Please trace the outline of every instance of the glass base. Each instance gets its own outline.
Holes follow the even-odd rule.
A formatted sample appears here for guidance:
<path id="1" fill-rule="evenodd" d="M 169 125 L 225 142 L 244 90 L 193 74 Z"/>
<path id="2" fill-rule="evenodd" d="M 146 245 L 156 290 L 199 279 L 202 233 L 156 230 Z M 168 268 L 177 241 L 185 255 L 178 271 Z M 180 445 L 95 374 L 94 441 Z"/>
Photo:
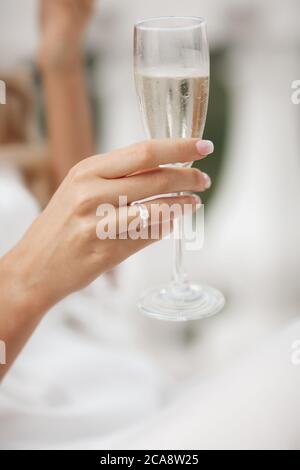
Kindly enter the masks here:
<path id="1" fill-rule="evenodd" d="M 187 284 L 180 290 L 172 285 L 160 288 L 152 288 L 144 292 L 141 297 L 138 306 L 141 312 L 146 315 L 157 319 L 169 321 L 185 321 L 203 319 L 214 315 L 221 311 L 225 304 L 225 298 L 221 292 L 214 288 L 208 286 L 204 286 L 193 284 Z"/>

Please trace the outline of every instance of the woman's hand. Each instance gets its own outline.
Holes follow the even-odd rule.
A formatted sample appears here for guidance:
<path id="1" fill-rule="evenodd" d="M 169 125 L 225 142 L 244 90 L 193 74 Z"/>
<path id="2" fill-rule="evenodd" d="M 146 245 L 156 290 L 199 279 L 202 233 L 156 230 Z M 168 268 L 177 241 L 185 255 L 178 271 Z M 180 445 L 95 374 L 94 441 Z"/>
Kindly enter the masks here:
<path id="1" fill-rule="evenodd" d="M 87 285 L 102 273 L 110 269 L 131 255 L 154 241 L 151 237 L 134 239 L 127 232 L 128 223 L 137 216 L 137 209 L 132 215 L 130 203 L 160 194 L 190 191 L 202 191 L 210 187 L 210 178 L 196 169 L 158 167 L 161 165 L 198 160 L 212 151 L 212 144 L 205 142 L 198 142 L 192 139 L 145 142 L 101 156 L 95 156 L 78 163 L 69 173 L 42 214 L 38 218 L 15 248 L 0 260 L 0 339 L 5 342 L 7 351 L 7 365 L 0 368 L 0 381 L 47 310 L 67 295 Z M 120 215 L 121 225 L 115 225 L 118 236 L 102 240 L 97 237 L 97 210 L 100 204 L 111 204 Z M 178 197 L 146 202 L 149 209 L 164 207 L 162 203 L 171 205 L 175 202 L 182 205 L 189 204 L 188 208 L 194 210 L 197 206 L 197 200 L 192 196 Z M 148 220 L 151 227 L 162 228 L 163 223 L 172 218 L 167 210 L 167 217 L 163 216 L 158 220 Z M 128 206 L 119 206 L 119 195 L 127 198 Z M 146 235 L 152 232 L 148 226 L 145 230 Z"/>
<path id="2" fill-rule="evenodd" d="M 12 266 L 17 266 L 17 271 L 22 274 L 17 282 L 14 278 L 13 289 L 21 289 L 26 299 L 34 299 L 35 309 L 39 312 L 44 312 L 64 297 L 88 284 L 101 274 L 109 270 L 131 255 L 154 241 L 150 239 L 122 239 L 118 225 L 116 239 L 99 240 L 96 231 L 100 218 L 96 216 L 98 205 L 110 203 L 120 212 L 123 221 L 128 222 L 137 215 L 137 208 L 130 210 L 130 203 L 160 194 L 203 191 L 210 186 L 210 180 L 208 176 L 196 169 L 158 167 L 161 165 L 198 160 L 210 151 L 206 142 L 197 143 L 195 139 L 183 140 L 157 140 L 141 143 L 100 156 L 94 156 L 79 163 L 70 172 L 44 211 L 31 227 L 25 236 L 14 250 L 3 260 Z M 182 205 L 189 203 L 194 211 L 198 200 L 191 195 L 147 202 L 148 208 L 163 202 L 171 205 L 175 202 Z M 128 203 L 127 207 L 119 207 L 119 195 L 126 196 Z"/>
<path id="3" fill-rule="evenodd" d="M 94 1 L 90 0 L 40 0 L 40 19 L 42 36 L 39 56 L 41 65 L 44 66 L 52 65 L 62 67 L 71 65 L 78 57 L 83 33 L 92 13 Z"/>

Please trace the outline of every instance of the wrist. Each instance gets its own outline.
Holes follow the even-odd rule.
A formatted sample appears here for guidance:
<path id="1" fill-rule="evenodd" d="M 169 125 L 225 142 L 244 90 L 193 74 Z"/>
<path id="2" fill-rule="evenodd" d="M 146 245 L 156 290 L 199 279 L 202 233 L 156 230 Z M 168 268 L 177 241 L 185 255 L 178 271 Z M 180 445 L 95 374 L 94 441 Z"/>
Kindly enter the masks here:
<path id="1" fill-rule="evenodd" d="M 18 253 L 18 246 L 0 260 L 0 278 L 1 290 L 4 296 L 4 305 L 10 306 L 20 317 L 24 315 L 24 320 L 37 320 L 41 319 L 48 309 L 47 304 L 44 298 L 41 289 L 35 289 L 31 282 L 32 279 L 29 266 L 27 267 L 26 256 L 20 257 L 21 253 Z M 1 303 L 3 300 L 1 297 Z"/>
<path id="2" fill-rule="evenodd" d="M 38 55 L 38 60 L 42 73 L 54 72 L 56 73 L 63 72 L 72 72 L 82 66 L 82 56 L 80 43 L 76 40 L 72 41 L 69 39 L 67 40 L 56 41 L 44 44 L 40 47 Z"/>

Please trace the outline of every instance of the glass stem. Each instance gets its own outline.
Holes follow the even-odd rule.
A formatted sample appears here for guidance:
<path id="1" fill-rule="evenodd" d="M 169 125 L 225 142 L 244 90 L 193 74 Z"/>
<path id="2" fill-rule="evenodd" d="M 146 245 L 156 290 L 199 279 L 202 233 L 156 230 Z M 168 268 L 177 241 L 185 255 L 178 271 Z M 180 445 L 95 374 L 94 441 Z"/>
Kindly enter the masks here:
<path id="1" fill-rule="evenodd" d="M 173 266 L 173 291 L 178 294 L 185 292 L 188 286 L 187 277 L 184 267 L 184 249 L 185 245 L 184 236 L 184 223 L 183 218 L 177 218 L 174 223 L 174 231 L 175 235 L 174 240 Z M 178 194 L 181 195 L 181 193 Z"/>

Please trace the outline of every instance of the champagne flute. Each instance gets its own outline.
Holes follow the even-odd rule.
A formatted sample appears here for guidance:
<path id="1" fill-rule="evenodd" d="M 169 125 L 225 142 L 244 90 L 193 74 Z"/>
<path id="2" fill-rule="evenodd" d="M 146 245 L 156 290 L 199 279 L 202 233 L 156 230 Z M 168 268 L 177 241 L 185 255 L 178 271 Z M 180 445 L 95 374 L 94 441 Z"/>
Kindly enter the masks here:
<path id="1" fill-rule="evenodd" d="M 145 130 L 149 138 L 202 138 L 206 119 L 209 91 L 209 52 L 205 19 L 196 17 L 159 17 L 141 21 L 136 24 L 134 30 L 134 67 L 136 87 Z M 160 319 L 178 321 L 197 319 L 207 317 L 217 313 L 223 308 L 225 302 L 224 295 L 212 287 L 191 284 L 188 280 L 183 267 L 183 253 L 184 249 L 183 232 L 183 220 L 176 219 L 177 236 L 174 240 L 173 280 L 169 285 L 148 290 L 140 297 L 139 308 L 144 314 Z M 190 166 L 189 162 L 182 166 Z"/>

